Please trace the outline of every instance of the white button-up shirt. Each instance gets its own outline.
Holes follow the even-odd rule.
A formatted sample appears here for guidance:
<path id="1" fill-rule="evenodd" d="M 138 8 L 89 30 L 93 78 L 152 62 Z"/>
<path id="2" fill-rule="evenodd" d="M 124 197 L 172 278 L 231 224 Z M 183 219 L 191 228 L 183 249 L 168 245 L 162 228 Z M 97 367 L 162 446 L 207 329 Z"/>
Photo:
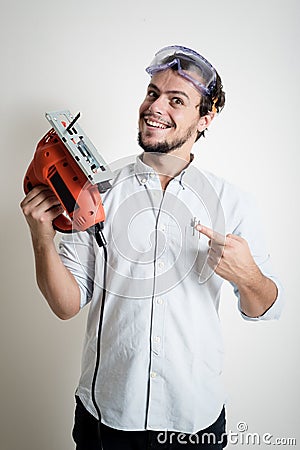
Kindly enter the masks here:
<path id="1" fill-rule="evenodd" d="M 136 163 L 127 165 L 115 175 L 112 188 L 102 197 L 106 216 L 104 234 L 107 241 L 108 261 L 106 283 L 107 293 L 101 342 L 101 360 L 96 389 L 96 397 L 101 411 L 103 423 L 111 427 L 124 430 L 170 430 L 193 433 L 210 425 L 216 420 L 226 399 L 222 383 L 222 366 L 223 348 L 218 311 L 222 279 L 207 265 L 208 239 L 196 231 L 194 225 L 199 222 L 223 234 L 234 233 L 246 239 L 256 262 L 264 274 L 276 282 L 279 296 L 270 309 L 259 318 L 251 319 L 242 314 L 246 320 L 264 320 L 278 318 L 282 308 L 281 283 L 272 275 L 268 254 L 265 248 L 256 209 L 250 197 L 229 183 L 209 173 L 198 170 L 191 164 L 169 183 L 166 190 L 162 191 L 158 174 L 138 157 Z M 84 232 L 63 236 L 60 245 L 61 259 L 75 277 L 81 290 L 81 306 L 90 305 L 82 362 L 82 372 L 77 392 L 88 411 L 97 416 L 91 398 L 91 385 L 95 364 L 97 332 L 103 282 L 103 251 L 90 233 Z M 233 286 L 240 307 L 237 287 Z"/>

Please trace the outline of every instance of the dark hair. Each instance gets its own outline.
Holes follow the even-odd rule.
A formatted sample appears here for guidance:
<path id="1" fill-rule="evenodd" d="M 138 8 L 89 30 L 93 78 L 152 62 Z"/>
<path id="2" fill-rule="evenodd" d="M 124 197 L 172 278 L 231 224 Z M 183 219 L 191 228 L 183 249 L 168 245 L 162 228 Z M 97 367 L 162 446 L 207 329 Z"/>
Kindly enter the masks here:
<path id="1" fill-rule="evenodd" d="M 201 95 L 201 99 L 199 109 L 200 117 L 205 116 L 215 108 L 215 111 L 219 114 L 225 105 L 225 92 L 223 91 L 223 87 L 221 79 L 218 73 L 216 71 L 216 83 L 210 95 Z M 202 136 L 205 137 L 205 130 L 204 130 L 200 132 L 199 131 L 197 136 L 196 141 Z"/>
<path id="2" fill-rule="evenodd" d="M 225 92 L 223 91 L 223 87 L 221 79 L 218 73 L 216 71 L 216 80 L 215 85 L 212 90 L 210 94 L 201 94 L 201 99 L 199 107 L 200 118 L 201 117 L 206 115 L 214 109 L 218 113 L 222 110 L 225 104 Z M 197 67 L 186 55 L 176 54 L 176 58 L 180 59 L 180 64 L 182 69 L 188 71 L 193 71 L 200 75 L 202 75 Z M 173 55 L 166 58 L 163 62 L 166 63 L 173 61 L 175 55 Z M 202 136 L 205 136 L 205 130 L 199 131 L 197 136 L 196 141 Z M 176 64 L 170 67 L 172 70 L 176 71 L 178 68 Z"/>

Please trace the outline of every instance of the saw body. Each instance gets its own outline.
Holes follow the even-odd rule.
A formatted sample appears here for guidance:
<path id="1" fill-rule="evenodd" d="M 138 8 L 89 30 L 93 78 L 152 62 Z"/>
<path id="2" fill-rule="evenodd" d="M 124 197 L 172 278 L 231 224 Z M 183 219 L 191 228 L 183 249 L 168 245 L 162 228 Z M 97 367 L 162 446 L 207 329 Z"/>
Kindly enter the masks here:
<path id="1" fill-rule="evenodd" d="M 42 138 L 38 144 L 33 158 L 27 170 L 24 180 L 24 190 L 26 194 L 35 186 L 41 184 L 48 185 L 64 208 L 65 213 L 57 217 L 53 222 L 54 228 L 62 232 L 84 231 L 96 224 L 104 222 L 105 214 L 102 203 L 101 196 L 111 186 L 109 181 L 112 177 L 112 173 L 102 158 L 96 151 L 77 123 L 75 127 L 73 116 L 67 111 L 59 111 L 54 113 L 46 113 L 46 117 L 54 127 Z"/>

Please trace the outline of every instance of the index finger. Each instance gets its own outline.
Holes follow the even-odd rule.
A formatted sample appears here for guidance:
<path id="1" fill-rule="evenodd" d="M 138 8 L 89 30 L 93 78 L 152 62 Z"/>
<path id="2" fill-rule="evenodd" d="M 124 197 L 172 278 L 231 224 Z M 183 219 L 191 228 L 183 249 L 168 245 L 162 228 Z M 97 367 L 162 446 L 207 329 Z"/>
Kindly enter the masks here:
<path id="1" fill-rule="evenodd" d="M 197 231 L 198 231 L 206 236 L 211 240 L 213 244 L 224 245 L 226 237 L 220 233 L 219 233 L 215 231 L 210 228 L 200 224 L 199 223 L 196 227 Z"/>

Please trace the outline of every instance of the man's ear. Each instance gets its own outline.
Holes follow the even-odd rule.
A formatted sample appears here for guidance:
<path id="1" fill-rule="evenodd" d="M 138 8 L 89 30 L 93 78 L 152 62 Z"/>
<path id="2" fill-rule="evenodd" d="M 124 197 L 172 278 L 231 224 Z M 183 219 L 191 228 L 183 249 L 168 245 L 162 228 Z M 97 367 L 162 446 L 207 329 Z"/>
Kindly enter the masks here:
<path id="1" fill-rule="evenodd" d="M 198 124 L 198 128 L 197 126 L 199 132 L 203 131 L 208 128 L 210 124 L 214 118 L 216 114 L 215 112 L 207 112 L 209 113 L 204 116 L 200 117 Z"/>

